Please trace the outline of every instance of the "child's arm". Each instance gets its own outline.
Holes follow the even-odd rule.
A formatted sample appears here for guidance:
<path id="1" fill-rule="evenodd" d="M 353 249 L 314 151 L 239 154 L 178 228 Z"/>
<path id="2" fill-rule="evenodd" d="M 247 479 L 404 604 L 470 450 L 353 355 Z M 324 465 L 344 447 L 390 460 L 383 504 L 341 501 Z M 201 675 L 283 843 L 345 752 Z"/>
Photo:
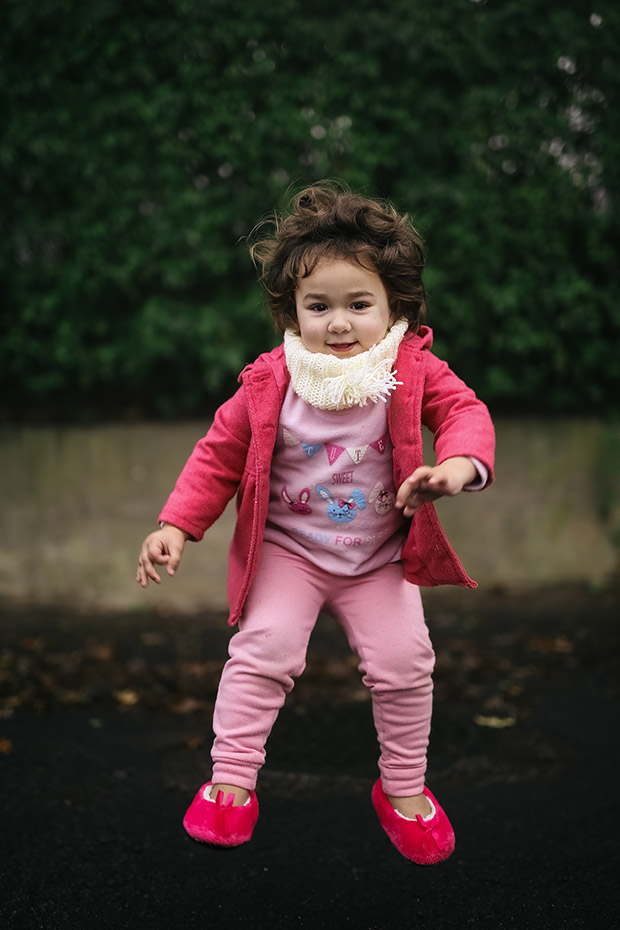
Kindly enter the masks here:
<path id="1" fill-rule="evenodd" d="M 179 566 L 186 540 L 200 540 L 206 530 L 220 515 L 237 488 L 244 469 L 250 438 L 249 420 L 242 387 L 232 398 L 220 407 L 206 436 L 197 443 L 160 515 L 160 528 L 147 536 L 141 546 L 136 577 L 137 582 L 145 589 L 151 580 L 159 585 L 161 579 L 155 565 L 165 565 L 168 575 L 174 575 Z"/>
<path id="2" fill-rule="evenodd" d="M 439 465 L 433 467 L 427 466 L 422 466 L 418 468 L 407 478 L 403 482 L 398 490 L 395 505 L 398 509 L 403 509 L 404 516 L 410 517 L 426 502 L 433 501 L 443 496 L 454 496 L 474 481 L 478 473 L 475 466 L 469 457 L 463 456 L 456 456 L 445 460 Z"/>
<path id="3" fill-rule="evenodd" d="M 482 463 L 487 471 L 485 487 L 493 482 L 493 472 L 495 439 L 493 425 L 486 405 L 479 400 L 471 389 L 443 362 L 429 352 L 426 356 L 426 373 L 421 414 L 422 422 L 433 433 L 435 450 L 438 464 L 454 457 L 473 457 Z"/>
<path id="4" fill-rule="evenodd" d="M 159 516 L 159 520 L 184 530 L 187 537 L 200 542 L 206 531 L 223 512 L 228 502 L 238 490 L 245 469 L 251 438 L 251 432 L 244 386 L 216 411 L 215 418 L 206 436 L 199 440 L 178 478 L 174 488 Z"/>
<path id="5" fill-rule="evenodd" d="M 186 540 L 191 537 L 182 530 L 169 524 L 164 524 L 161 528 L 148 535 L 142 544 L 139 557 L 136 581 L 145 589 L 148 585 L 150 579 L 159 585 L 161 579 L 154 565 L 166 565 L 168 575 L 173 576 L 179 566 Z"/>

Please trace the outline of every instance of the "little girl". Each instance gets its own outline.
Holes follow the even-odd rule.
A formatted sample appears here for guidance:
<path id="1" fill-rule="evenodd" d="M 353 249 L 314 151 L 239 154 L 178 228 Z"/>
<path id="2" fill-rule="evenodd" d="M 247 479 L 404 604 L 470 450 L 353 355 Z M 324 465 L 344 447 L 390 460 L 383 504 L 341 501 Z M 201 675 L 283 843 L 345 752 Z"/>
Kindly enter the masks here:
<path id="1" fill-rule="evenodd" d="M 230 625 L 240 624 L 231 642 L 215 705 L 212 779 L 199 790 L 183 821 L 192 838 L 219 846 L 235 846 L 250 840 L 259 812 L 254 786 L 265 757 L 265 744 L 285 697 L 304 668 L 308 641 L 320 609 L 330 611 L 343 626 L 370 692 L 381 755 L 372 800 L 381 824 L 398 851 L 420 865 L 444 861 L 454 850 L 454 834 L 447 816 L 424 782 L 432 705 L 433 654 L 418 587 L 448 583 L 475 588 L 441 529 L 432 500 L 487 486 L 493 478 L 494 432 L 487 408 L 447 365 L 431 353 L 432 333 L 422 322 L 425 306 L 422 241 L 407 219 L 390 207 L 323 181 L 299 193 L 286 217 L 275 221 L 275 234 L 254 244 L 251 255 L 261 266 L 275 324 L 284 335 L 283 344 L 242 370 L 239 391 L 217 411 L 212 427 L 197 444 L 161 514 L 160 528 L 144 539 L 136 579 L 144 587 L 160 580 L 156 564 L 175 575 L 186 540 L 200 540 L 236 492 L 237 521 L 229 557 Z M 434 433 L 437 465 L 423 465 L 421 424 Z"/>

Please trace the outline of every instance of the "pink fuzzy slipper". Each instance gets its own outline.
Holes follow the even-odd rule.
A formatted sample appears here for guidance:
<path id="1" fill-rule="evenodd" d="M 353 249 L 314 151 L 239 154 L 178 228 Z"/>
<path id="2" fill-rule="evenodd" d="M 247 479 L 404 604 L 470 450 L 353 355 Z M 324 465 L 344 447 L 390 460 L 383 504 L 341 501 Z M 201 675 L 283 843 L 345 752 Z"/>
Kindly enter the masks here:
<path id="1" fill-rule="evenodd" d="M 380 778 L 374 786 L 372 793 L 372 801 L 382 826 L 393 844 L 403 856 L 420 865 L 429 865 L 443 861 L 451 855 L 455 847 L 455 838 L 453 829 L 445 813 L 430 791 L 425 786 L 423 793 L 431 803 L 433 810 L 427 819 L 419 815 L 414 820 L 404 817 L 393 808 L 384 792 Z"/>
<path id="2" fill-rule="evenodd" d="M 250 796 L 245 805 L 233 807 L 234 795 L 230 794 L 224 800 L 224 792 L 218 791 L 216 800 L 210 798 L 211 781 L 201 787 L 184 817 L 183 825 L 187 833 L 197 841 L 214 845 L 232 847 L 240 845 L 250 840 L 257 820 L 259 811 L 257 798 L 254 791 L 250 791 Z"/>

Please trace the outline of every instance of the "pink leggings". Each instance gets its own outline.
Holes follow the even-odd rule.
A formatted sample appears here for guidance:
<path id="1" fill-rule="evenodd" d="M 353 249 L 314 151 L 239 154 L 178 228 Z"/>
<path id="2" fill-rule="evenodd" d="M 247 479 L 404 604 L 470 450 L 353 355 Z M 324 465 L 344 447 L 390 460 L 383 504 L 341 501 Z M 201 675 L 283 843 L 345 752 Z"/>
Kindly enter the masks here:
<path id="1" fill-rule="evenodd" d="M 308 643 L 320 609 L 325 608 L 341 623 L 353 651 L 359 658 L 364 683 L 371 691 L 374 720 L 381 750 L 379 765 L 384 791 L 393 796 L 411 796 L 422 792 L 432 709 L 432 677 L 434 654 L 424 618 L 419 589 L 405 580 L 401 563 L 393 563 L 354 578 L 331 575 L 278 545 L 264 542 L 259 566 L 237 630 L 230 641 L 229 658 L 223 670 L 214 714 L 213 781 L 253 789 L 265 757 L 265 744 L 286 696 L 305 667 Z"/>

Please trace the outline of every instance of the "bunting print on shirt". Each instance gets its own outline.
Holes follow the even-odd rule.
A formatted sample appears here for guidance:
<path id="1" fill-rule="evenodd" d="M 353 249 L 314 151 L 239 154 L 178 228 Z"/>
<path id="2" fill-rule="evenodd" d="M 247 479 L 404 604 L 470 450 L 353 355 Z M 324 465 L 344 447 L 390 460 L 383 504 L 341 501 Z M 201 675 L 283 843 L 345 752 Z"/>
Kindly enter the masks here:
<path id="1" fill-rule="evenodd" d="M 345 451 L 354 465 L 361 464 L 369 448 L 375 450 L 378 454 L 383 455 L 387 447 L 388 433 L 384 434 L 376 440 L 365 445 L 345 447 L 335 443 L 327 442 L 325 444 L 306 442 L 298 438 L 288 429 L 283 428 L 283 437 L 285 445 L 289 447 L 301 445 L 304 455 L 310 459 L 324 448 L 331 467 Z"/>

